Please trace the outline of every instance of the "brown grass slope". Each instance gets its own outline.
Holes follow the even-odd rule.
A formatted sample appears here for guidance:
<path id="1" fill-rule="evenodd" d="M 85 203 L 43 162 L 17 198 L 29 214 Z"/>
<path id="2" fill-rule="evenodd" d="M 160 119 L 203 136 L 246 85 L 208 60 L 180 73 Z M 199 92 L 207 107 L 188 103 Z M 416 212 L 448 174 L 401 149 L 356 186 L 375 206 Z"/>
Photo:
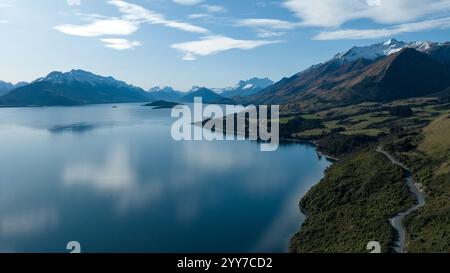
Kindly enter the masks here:
<path id="1" fill-rule="evenodd" d="M 442 91 L 450 86 L 450 72 L 448 66 L 426 54 L 412 49 L 405 49 L 397 53 L 373 62 L 361 59 L 351 63 L 341 64 L 334 61 L 312 68 L 289 79 L 285 79 L 263 91 L 252 99 L 261 103 L 278 104 L 284 104 L 288 108 L 300 111 L 308 111 L 369 101 L 385 101 L 423 96 Z"/>

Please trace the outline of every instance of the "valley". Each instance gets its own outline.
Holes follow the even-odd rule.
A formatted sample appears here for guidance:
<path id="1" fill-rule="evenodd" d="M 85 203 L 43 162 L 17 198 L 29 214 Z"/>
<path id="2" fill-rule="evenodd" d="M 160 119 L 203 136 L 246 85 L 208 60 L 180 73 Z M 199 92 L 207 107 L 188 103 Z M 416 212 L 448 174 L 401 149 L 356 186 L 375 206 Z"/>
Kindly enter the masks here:
<path id="1" fill-rule="evenodd" d="M 354 47 L 324 62 L 275 83 L 266 78 L 253 78 L 228 88 L 209 88 L 195 86 L 187 92 L 178 91 L 171 87 L 157 87 L 146 90 L 108 76 L 101 76 L 85 71 L 53 72 L 30 83 L 0 83 L 0 108 L 50 106 L 79 106 L 114 103 L 136 103 L 159 110 L 169 109 L 176 105 L 193 103 L 198 96 L 205 104 L 256 105 L 279 105 L 281 110 L 279 121 L 281 139 L 293 142 L 311 142 L 321 154 L 338 159 L 325 172 L 325 177 L 302 198 L 299 209 L 308 216 L 290 242 L 290 252 L 366 252 L 367 241 L 379 241 L 384 252 L 450 252 L 450 132 L 450 42 L 401 42 L 391 38 L 386 42 L 363 47 Z M 410 181 L 415 180 L 426 201 L 424 206 L 414 207 L 417 200 L 405 182 L 404 169 L 386 158 L 386 153 L 402 163 L 412 174 Z M 389 221 L 399 215 L 403 216 L 395 221 L 396 230 Z M 306 162 L 295 161 L 291 167 L 298 167 Z M 74 128 L 70 124 L 58 128 Z M 207 121 L 196 124 L 205 127 Z M 397 231 L 403 224 L 404 232 Z M 121 108 L 113 104 L 113 109 Z M 257 122 L 248 118 L 248 122 Z"/>
<path id="2" fill-rule="evenodd" d="M 281 128 L 289 128 L 290 137 L 301 140 L 312 141 L 317 144 L 319 151 L 341 158 L 326 173 L 325 177 L 300 203 L 301 210 L 306 212 L 310 216 L 299 232 L 292 240 L 291 252 L 365 252 L 364 241 L 376 240 L 381 242 L 383 252 L 394 252 L 397 234 L 388 221 L 391 217 L 415 204 L 415 199 L 404 182 L 402 169 L 395 167 L 376 151 L 380 144 L 410 169 L 424 194 L 427 202 L 423 207 L 410 212 L 404 220 L 406 231 L 405 252 L 448 252 L 450 248 L 448 230 L 450 230 L 449 213 L 450 206 L 446 199 L 450 185 L 450 175 L 448 166 L 449 142 L 444 133 L 450 127 L 447 123 L 450 112 L 450 105 L 448 99 L 430 98 L 416 98 L 396 101 L 385 104 L 367 103 L 335 108 L 308 114 L 286 115 L 282 120 Z M 303 128 L 290 126 L 297 118 L 315 126 Z M 398 108 L 411 110 L 411 112 L 403 110 L 406 116 L 395 116 L 402 112 L 392 111 Z M 396 177 L 391 176 L 397 173 Z"/>

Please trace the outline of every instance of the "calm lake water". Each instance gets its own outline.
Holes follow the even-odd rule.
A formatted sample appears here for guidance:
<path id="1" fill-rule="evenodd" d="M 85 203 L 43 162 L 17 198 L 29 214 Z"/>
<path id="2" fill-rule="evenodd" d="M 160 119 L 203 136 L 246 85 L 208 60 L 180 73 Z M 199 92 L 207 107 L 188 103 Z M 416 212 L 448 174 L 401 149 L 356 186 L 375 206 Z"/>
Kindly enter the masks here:
<path id="1" fill-rule="evenodd" d="M 78 107 L 20 108 L 0 108 L 0 252 L 66 252 L 67 241 L 79 241 L 84 252 L 286 252 L 290 237 L 298 230 L 304 218 L 297 209 L 300 198 L 323 176 L 323 172 L 330 164 L 326 159 L 318 157 L 314 147 L 302 144 L 283 145 L 277 152 L 261 152 L 258 143 L 247 141 L 215 142 L 176 142 L 171 138 L 170 129 L 174 120 L 170 116 L 170 110 L 155 110 L 135 104 L 120 104 L 117 109 L 108 104 Z"/>

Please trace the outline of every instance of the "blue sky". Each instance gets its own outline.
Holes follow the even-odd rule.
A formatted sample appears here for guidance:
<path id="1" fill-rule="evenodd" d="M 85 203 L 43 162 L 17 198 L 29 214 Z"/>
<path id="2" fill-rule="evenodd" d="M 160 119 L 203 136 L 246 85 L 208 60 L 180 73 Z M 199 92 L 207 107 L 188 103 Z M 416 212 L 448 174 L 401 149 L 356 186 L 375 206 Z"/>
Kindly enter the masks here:
<path id="1" fill-rule="evenodd" d="M 386 40 L 391 37 L 406 41 L 424 40 L 448 41 L 450 32 L 450 0 L 231 0 L 227 1 L 207 0 L 28 0 L 0 0 L 1 62 L 0 79 L 13 82 L 33 80 L 55 70 L 64 71 L 81 68 L 102 75 L 110 75 L 144 88 L 160 85 L 168 85 L 185 90 L 194 85 L 213 87 L 233 86 L 237 81 L 254 77 L 269 77 L 274 80 L 297 73 L 311 65 L 327 60 L 337 53 L 346 50 L 355 45 L 366 45 Z"/>

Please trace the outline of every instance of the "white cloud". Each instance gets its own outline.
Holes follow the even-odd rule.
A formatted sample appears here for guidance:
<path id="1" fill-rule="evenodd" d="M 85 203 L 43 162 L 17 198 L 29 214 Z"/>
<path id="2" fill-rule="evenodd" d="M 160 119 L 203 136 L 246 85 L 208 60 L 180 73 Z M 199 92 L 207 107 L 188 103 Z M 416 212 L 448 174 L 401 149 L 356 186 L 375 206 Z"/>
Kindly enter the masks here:
<path id="1" fill-rule="evenodd" d="M 414 32 L 418 32 L 438 28 L 450 28 L 450 16 L 445 18 L 422 21 L 423 22 L 411 23 L 403 24 L 388 28 L 359 30 L 357 29 L 347 29 L 332 31 L 325 31 L 320 33 L 313 38 L 316 40 L 326 40 L 349 39 L 368 39 L 390 37 L 400 34 L 405 33 Z"/>
<path id="2" fill-rule="evenodd" d="M 189 32 L 198 33 L 207 33 L 208 30 L 188 23 L 171 20 L 166 19 L 164 15 L 148 10 L 140 6 L 123 1 L 119 0 L 110 0 L 109 3 L 118 7 L 120 11 L 124 14 L 124 19 L 132 21 L 144 22 L 152 24 L 158 24 L 177 29 Z"/>
<path id="3" fill-rule="evenodd" d="M 290 30 L 295 28 L 299 26 L 299 24 L 297 23 L 281 20 L 275 19 L 252 18 L 248 19 L 243 19 L 238 21 L 237 24 L 239 26 L 243 26 L 261 28 L 265 28 L 281 30 Z"/>
<path id="4" fill-rule="evenodd" d="M 178 4 L 185 5 L 195 5 L 199 4 L 203 2 L 203 0 L 174 0 L 172 1 Z"/>
<path id="5" fill-rule="evenodd" d="M 81 4 L 81 0 L 66 0 L 67 4 L 70 6 L 80 6 Z"/>
<path id="6" fill-rule="evenodd" d="M 213 13 L 226 12 L 226 10 L 223 6 L 217 5 L 205 4 L 201 4 L 205 2 L 204 0 L 173 0 L 173 2 L 181 5 L 192 6 L 194 6 L 199 5 L 209 13 Z"/>
<path id="7" fill-rule="evenodd" d="M 267 31 L 264 31 L 260 30 L 259 32 L 258 30 L 257 36 L 260 38 L 269 38 L 278 37 L 282 36 L 286 34 L 286 32 Z"/>
<path id="8" fill-rule="evenodd" d="M 239 40 L 223 36 L 208 36 L 201 39 L 202 40 L 188 42 L 173 44 L 171 47 L 184 53 L 185 54 L 183 58 L 185 60 L 195 60 L 199 56 L 207 56 L 234 49 L 239 49 L 248 50 L 267 45 L 271 44 L 280 43 L 281 41 L 253 40 Z"/>
<path id="9" fill-rule="evenodd" d="M 112 49 L 118 50 L 122 50 L 133 49 L 143 44 L 138 41 L 130 41 L 126 39 L 113 38 L 109 38 L 107 39 L 101 39 L 102 42 L 105 43 L 105 46 Z"/>
<path id="10" fill-rule="evenodd" d="M 211 17 L 211 15 L 209 14 L 199 13 L 201 14 L 192 14 L 188 15 L 188 18 L 191 19 L 198 19 Z"/>
<path id="11" fill-rule="evenodd" d="M 300 26 L 300 24 L 298 23 L 282 20 L 275 19 L 257 18 L 250 18 L 246 19 L 238 20 L 236 24 L 238 26 L 248 27 L 255 28 L 257 32 L 257 37 L 262 38 L 279 37 L 285 35 L 287 30 L 291 30 Z"/>
<path id="12" fill-rule="evenodd" d="M 201 7 L 205 9 L 207 12 L 212 13 L 217 13 L 226 12 L 226 9 L 222 6 L 216 5 L 212 5 L 204 4 L 206 5 L 201 5 Z"/>
<path id="13" fill-rule="evenodd" d="M 303 25 L 308 26 L 331 27 L 338 27 L 347 22 L 357 19 L 368 19 L 381 24 L 399 24 L 411 22 L 430 15 L 434 16 L 446 12 L 450 11 L 450 0 L 417 0 L 413 2 L 409 0 L 314 0 L 285 0 L 283 5 L 292 11 L 301 20 Z"/>
<path id="14" fill-rule="evenodd" d="M 0 4 L 0 8 L 9 8 L 13 6 L 10 4 Z M 4 24 L 9 23 L 9 21 L 4 19 L 0 19 L 0 24 Z"/>
<path id="15" fill-rule="evenodd" d="M 97 15 L 97 17 L 91 17 L 92 22 L 82 25 L 75 25 L 69 24 L 57 26 L 54 28 L 66 34 L 85 37 L 90 37 L 110 35 L 129 35 L 135 32 L 139 29 L 140 25 L 145 23 L 163 25 L 167 27 L 178 29 L 184 31 L 203 34 L 208 33 L 208 30 L 188 23 L 165 19 L 165 16 L 156 12 L 148 10 L 138 5 L 132 4 L 125 1 L 117 0 L 110 0 L 108 3 L 117 7 L 122 14 L 122 18 L 110 17 L 101 17 L 101 15 Z"/>
<path id="16" fill-rule="evenodd" d="M 69 25 L 71 24 L 57 26 L 54 28 L 66 34 L 77 36 L 86 37 L 93 37 L 107 35 L 129 35 L 133 33 L 138 30 L 138 24 L 135 22 L 126 20 L 118 19 L 104 19 L 100 20 L 95 20 L 94 22 L 84 25 Z"/>

